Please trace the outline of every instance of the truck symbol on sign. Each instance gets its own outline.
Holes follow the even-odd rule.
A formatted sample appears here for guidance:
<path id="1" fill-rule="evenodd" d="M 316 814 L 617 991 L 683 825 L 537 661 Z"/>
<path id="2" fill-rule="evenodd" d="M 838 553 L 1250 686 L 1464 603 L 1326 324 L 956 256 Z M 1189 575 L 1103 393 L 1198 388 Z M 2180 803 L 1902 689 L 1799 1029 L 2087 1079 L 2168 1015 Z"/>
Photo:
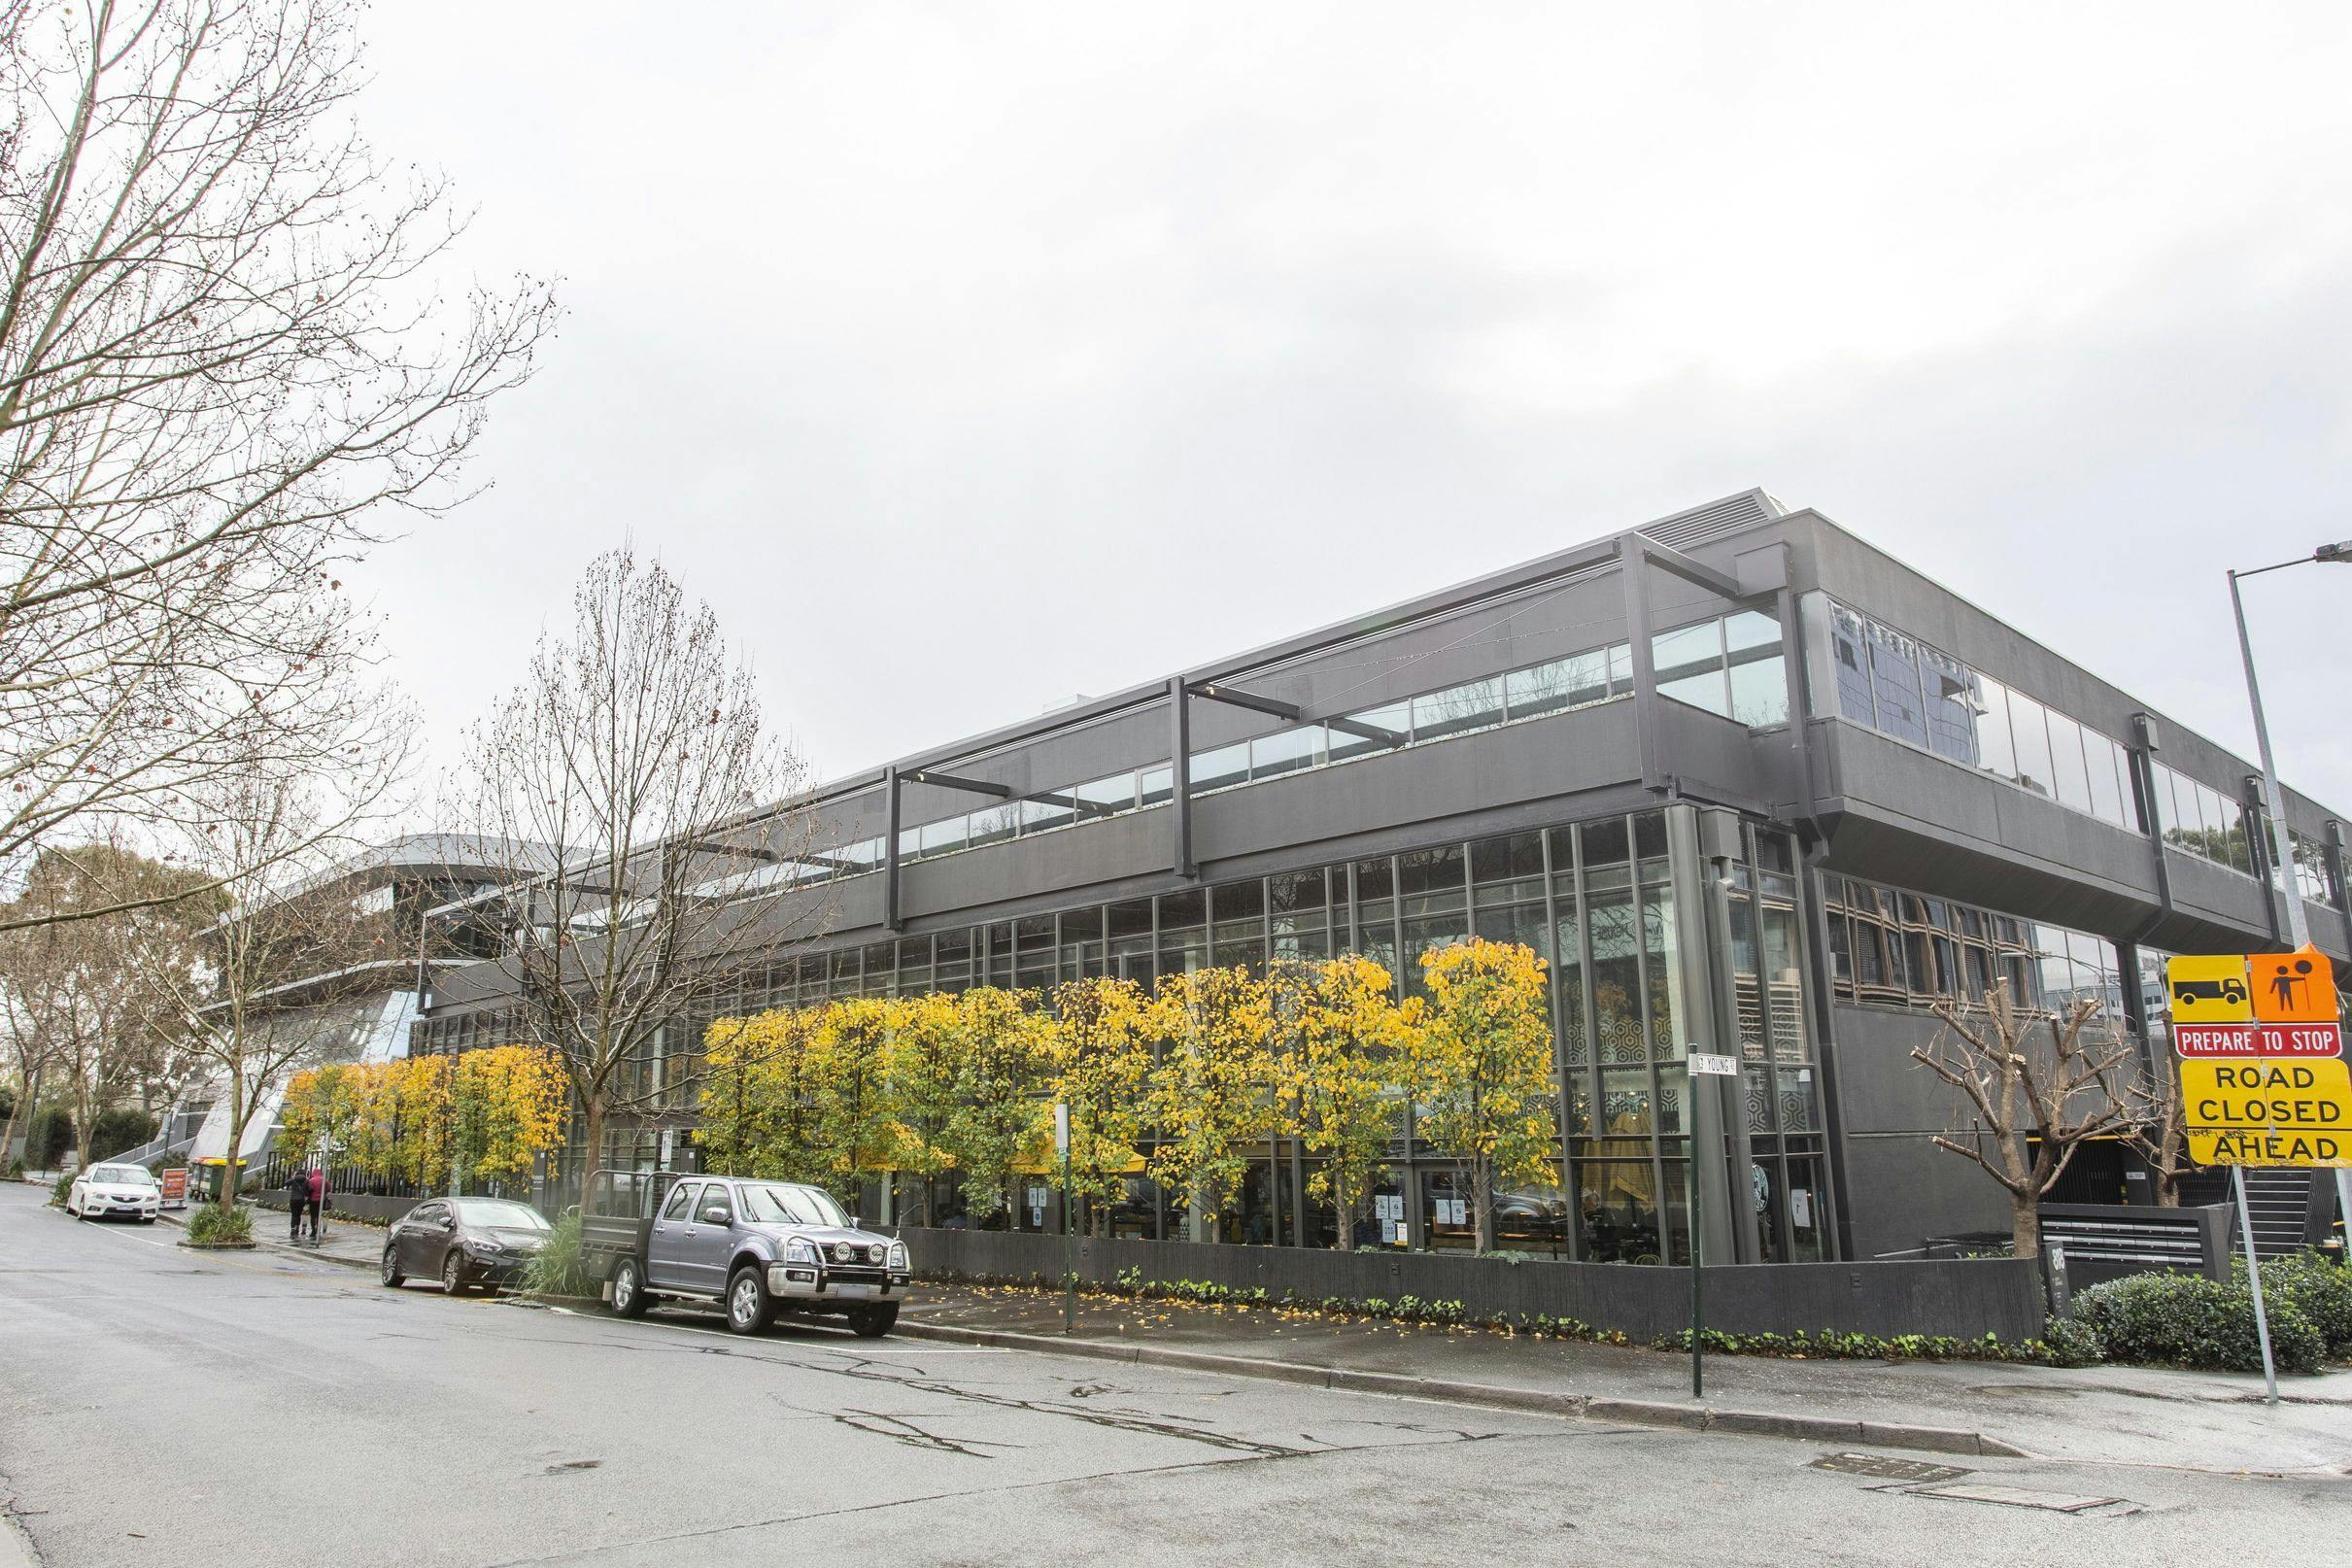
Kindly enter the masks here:
<path id="1" fill-rule="evenodd" d="M 2233 976 L 2208 980 L 2175 979 L 2170 982 L 2175 1003 L 2193 1005 L 2200 1002 L 2225 1002 L 2233 1006 L 2245 1005 L 2248 995 L 2244 979 Z"/>

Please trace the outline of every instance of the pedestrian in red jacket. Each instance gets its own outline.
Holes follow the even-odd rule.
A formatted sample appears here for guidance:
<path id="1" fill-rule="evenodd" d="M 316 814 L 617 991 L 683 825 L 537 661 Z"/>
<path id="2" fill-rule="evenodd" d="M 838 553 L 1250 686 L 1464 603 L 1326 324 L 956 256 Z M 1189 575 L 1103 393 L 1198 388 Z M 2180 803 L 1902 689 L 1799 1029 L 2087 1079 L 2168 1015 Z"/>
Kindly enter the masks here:
<path id="1" fill-rule="evenodd" d="M 323 1239 L 323 1223 L 327 1201 L 328 1185 L 325 1169 L 322 1165 L 314 1168 L 311 1174 L 312 1191 L 311 1212 L 312 1240 L 316 1243 Z"/>

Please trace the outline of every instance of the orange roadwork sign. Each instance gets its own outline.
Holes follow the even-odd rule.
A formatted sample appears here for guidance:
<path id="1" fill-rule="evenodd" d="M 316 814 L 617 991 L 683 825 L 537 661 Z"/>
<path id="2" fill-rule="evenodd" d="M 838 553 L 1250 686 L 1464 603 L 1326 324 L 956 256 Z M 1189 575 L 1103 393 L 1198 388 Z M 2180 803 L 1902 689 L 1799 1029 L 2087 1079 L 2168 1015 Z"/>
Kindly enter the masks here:
<path id="1" fill-rule="evenodd" d="M 2337 999 L 2331 963 L 2308 946 L 2289 954 L 2183 956 L 2170 959 L 2166 977 L 2190 1158 L 2200 1164 L 2315 1168 L 2352 1166 L 2352 1076 L 2342 1059 Z"/>
<path id="2" fill-rule="evenodd" d="M 2308 947 L 2295 953 L 2252 955 L 2248 961 L 2255 1019 L 2266 1022 L 2292 1023 L 2335 1023 L 2338 1018 L 2338 1005 L 2330 959 Z"/>

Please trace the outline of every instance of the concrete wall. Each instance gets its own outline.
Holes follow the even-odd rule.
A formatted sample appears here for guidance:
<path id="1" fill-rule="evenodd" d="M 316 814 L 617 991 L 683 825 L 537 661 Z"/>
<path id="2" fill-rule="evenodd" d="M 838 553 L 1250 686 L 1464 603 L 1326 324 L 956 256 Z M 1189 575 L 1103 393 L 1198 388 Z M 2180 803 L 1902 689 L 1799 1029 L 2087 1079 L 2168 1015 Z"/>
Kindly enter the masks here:
<path id="1" fill-rule="evenodd" d="M 1535 1315 L 1569 1317 L 1643 1340 L 1679 1332 L 1688 1325 L 1689 1280 L 1687 1270 L 1378 1251 L 1347 1253 L 1296 1248 L 1081 1238 L 1077 1272 L 1082 1279 L 1105 1284 L 1133 1270 L 1145 1281 L 1195 1280 L 1306 1299 L 1459 1301 L 1476 1319 Z M 1906 1261 L 1857 1267 L 1841 1264 L 1755 1265 L 1708 1270 L 1704 1286 L 1708 1326 L 1732 1333 L 1839 1331 L 1889 1337 L 1906 1333 L 2024 1341 L 2041 1334 L 2045 1312 L 2038 1267 L 2032 1261 Z M 1026 1233 L 910 1229 L 904 1233 L 919 1278 L 1059 1281 L 1064 1270 L 1064 1239 Z"/>

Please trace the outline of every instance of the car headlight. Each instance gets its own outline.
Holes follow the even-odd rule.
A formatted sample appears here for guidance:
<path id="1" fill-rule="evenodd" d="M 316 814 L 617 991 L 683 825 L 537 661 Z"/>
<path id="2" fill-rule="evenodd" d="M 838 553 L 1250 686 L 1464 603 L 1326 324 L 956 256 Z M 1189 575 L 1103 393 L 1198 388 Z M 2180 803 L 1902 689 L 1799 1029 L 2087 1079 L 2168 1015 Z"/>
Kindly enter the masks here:
<path id="1" fill-rule="evenodd" d="M 786 1241 L 784 1248 L 784 1262 L 815 1266 L 820 1261 L 816 1246 L 805 1238 L 792 1237 Z"/>
<path id="2" fill-rule="evenodd" d="M 887 1255 L 887 1267 L 891 1272 L 905 1272 L 909 1267 L 909 1253 L 903 1241 L 892 1241 Z"/>

